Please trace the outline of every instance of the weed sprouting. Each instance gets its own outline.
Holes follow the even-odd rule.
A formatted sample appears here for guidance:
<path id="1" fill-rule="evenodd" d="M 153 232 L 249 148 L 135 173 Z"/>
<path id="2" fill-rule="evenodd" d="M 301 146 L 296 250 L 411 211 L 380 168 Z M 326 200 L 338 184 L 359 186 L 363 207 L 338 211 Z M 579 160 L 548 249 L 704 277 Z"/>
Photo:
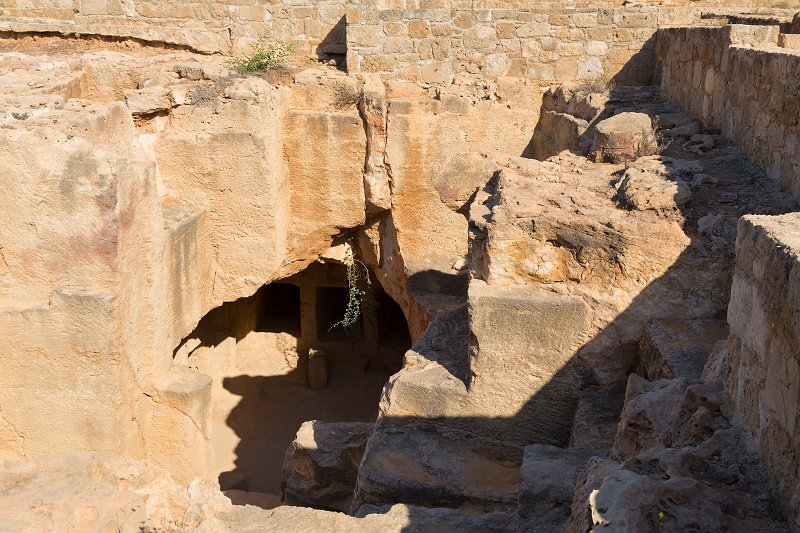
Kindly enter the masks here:
<path id="1" fill-rule="evenodd" d="M 252 46 L 252 50 L 250 55 L 240 58 L 232 59 L 229 63 L 231 67 L 242 73 L 247 73 L 273 70 L 285 64 L 293 51 L 293 44 L 282 41 L 272 41 L 270 35 L 266 34 L 259 38 Z"/>

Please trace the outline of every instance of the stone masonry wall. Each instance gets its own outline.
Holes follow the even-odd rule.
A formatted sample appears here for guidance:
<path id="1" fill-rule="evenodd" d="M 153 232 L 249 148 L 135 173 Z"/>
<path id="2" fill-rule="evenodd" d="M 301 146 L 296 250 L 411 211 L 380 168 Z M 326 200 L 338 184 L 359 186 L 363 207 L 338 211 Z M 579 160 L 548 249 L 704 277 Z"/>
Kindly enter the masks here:
<path id="1" fill-rule="evenodd" d="M 732 25 L 718 28 L 672 28 L 659 31 L 657 49 L 662 93 L 710 127 L 719 129 L 739 146 L 775 180 L 800 198 L 800 125 L 797 120 L 800 115 L 800 51 L 777 47 L 780 34 L 778 26 L 751 26 Z"/>
<path id="2" fill-rule="evenodd" d="M 270 33 L 276 39 L 295 42 L 298 52 L 313 56 L 324 54 L 345 54 L 345 12 L 349 0 L 34 0 L 0 0 L 0 31 L 13 33 L 40 32 L 70 35 L 91 35 L 140 39 L 144 41 L 187 46 L 196 51 L 206 53 L 240 54 L 246 52 L 254 38 Z M 441 9 L 472 10 L 530 10 L 532 3 L 537 13 L 573 13 L 577 10 L 592 10 L 622 7 L 623 0 L 569 0 L 562 2 L 547 0 L 533 3 L 526 0 L 366 0 L 365 4 L 373 5 L 380 9 L 421 10 Z M 719 7 L 749 10 L 774 4 L 771 0 L 644 0 L 638 3 L 643 11 L 654 8 L 649 4 L 711 8 Z"/>
<path id="3" fill-rule="evenodd" d="M 455 78 L 489 78 L 511 76 L 544 82 L 581 80 L 599 78 L 612 79 L 617 83 L 641 84 L 650 82 L 653 68 L 655 33 L 659 26 L 699 23 L 701 14 L 699 10 L 651 7 L 556 10 L 549 11 L 538 6 L 519 9 L 380 9 L 374 6 L 349 6 L 347 13 L 348 71 L 353 72 L 378 72 L 390 77 L 445 85 Z"/>
<path id="4" fill-rule="evenodd" d="M 296 0 L 278 2 L 263 0 L 38 0 L 32 3 L 20 0 L 1 0 L 0 5 L 0 32 L 51 32 L 69 34 L 86 34 L 116 37 L 129 37 L 150 41 L 186 46 L 203 53 L 241 53 L 247 50 L 252 39 L 268 33 L 277 39 L 295 42 L 299 51 L 311 54 L 328 53 L 344 54 L 344 14 L 347 0 Z"/>
<path id="5" fill-rule="evenodd" d="M 800 516 L 800 479 L 797 475 L 800 465 L 800 417 L 797 412 L 800 394 L 800 257 L 800 212 L 779 216 L 746 216 L 739 220 L 736 247 L 736 264 L 728 313 L 730 332 L 726 369 L 725 388 L 733 402 L 741 424 L 753 435 L 760 455 L 772 478 L 770 485 L 790 508 L 795 517 Z"/>

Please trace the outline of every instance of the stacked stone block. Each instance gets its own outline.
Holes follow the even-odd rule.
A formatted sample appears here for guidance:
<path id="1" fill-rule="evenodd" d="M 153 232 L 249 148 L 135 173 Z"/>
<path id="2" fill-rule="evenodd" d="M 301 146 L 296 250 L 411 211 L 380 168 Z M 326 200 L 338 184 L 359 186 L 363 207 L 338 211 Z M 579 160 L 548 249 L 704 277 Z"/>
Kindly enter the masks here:
<path id="1" fill-rule="evenodd" d="M 666 96 L 701 120 L 706 126 L 719 129 L 739 146 L 775 180 L 800 198 L 800 122 L 800 84 L 800 51 L 777 47 L 780 31 L 779 26 L 754 26 L 731 25 L 717 28 L 675 28 L 660 30 L 657 49 L 661 73 L 661 89 Z"/>
<path id="2" fill-rule="evenodd" d="M 434 84 L 445 84 L 456 78 L 494 78 L 500 76 L 511 76 L 543 82 L 584 80 L 602 78 L 621 83 L 648 83 L 652 76 L 656 29 L 661 25 L 678 23 L 691 24 L 700 21 L 700 12 L 696 10 L 680 10 L 651 7 L 568 10 L 563 8 L 547 11 L 540 7 L 517 9 L 381 9 L 371 5 L 352 5 L 347 8 L 347 30 L 348 70 L 352 72 L 376 72 L 391 77 Z"/>
<path id="3" fill-rule="evenodd" d="M 800 438 L 800 327 L 797 318 L 800 313 L 800 240 L 798 236 L 800 213 L 778 216 L 746 216 L 739 220 L 736 247 L 736 267 L 728 312 L 730 328 L 726 366 L 725 389 L 734 404 L 739 421 L 753 436 L 760 456 L 769 472 L 775 497 L 787 503 L 795 519 L 800 515 L 800 482 L 796 475 L 800 465 L 800 452 L 797 445 Z"/>
<path id="4" fill-rule="evenodd" d="M 153 0 L 126 2 L 119 0 L 50 0 L 36 3 L 34 7 L 12 0 L 0 6 L 0 31 L 25 32 L 50 32 L 125 37 L 185 46 L 204 53 L 245 53 L 254 38 L 267 34 L 276 39 L 294 42 L 300 52 L 311 54 L 328 53 L 344 53 L 344 14 L 347 0 L 300 0 L 281 2 L 265 0 L 209 0 L 205 1 Z"/>

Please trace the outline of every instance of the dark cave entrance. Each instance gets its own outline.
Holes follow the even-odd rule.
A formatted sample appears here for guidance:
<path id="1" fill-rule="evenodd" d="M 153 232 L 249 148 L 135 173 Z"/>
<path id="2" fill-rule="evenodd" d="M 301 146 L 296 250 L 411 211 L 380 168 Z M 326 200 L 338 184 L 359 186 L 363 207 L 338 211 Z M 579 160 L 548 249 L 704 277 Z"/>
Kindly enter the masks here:
<path id="1" fill-rule="evenodd" d="M 382 388 L 390 376 L 401 368 L 403 357 L 412 342 L 401 307 L 385 293 L 375 278 L 365 287 L 364 306 L 355 332 L 333 325 L 343 317 L 349 296 L 345 267 L 337 263 L 315 262 L 298 274 L 261 287 L 253 296 L 226 303 L 208 313 L 193 332 L 176 352 L 176 361 L 193 367 L 212 377 L 212 414 L 211 437 L 221 486 L 236 503 L 249 503 L 269 507 L 279 503 L 281 469 L 285 452 L 302 423 L 309 420 L 333 422 L 370 422 L 375 420 Z M 327 386 L 317 391 L 309 387 L 308 349 L 324 350 L 327 367 Z"/>

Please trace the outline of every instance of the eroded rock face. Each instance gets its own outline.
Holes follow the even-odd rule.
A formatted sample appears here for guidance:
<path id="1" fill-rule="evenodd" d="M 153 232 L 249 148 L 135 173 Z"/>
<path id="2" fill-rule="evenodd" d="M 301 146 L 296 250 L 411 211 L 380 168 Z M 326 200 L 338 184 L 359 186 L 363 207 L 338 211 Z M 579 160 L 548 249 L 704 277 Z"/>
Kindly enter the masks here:
<path id="1" fill-rule="evenodd" d="M 566 531 L 625 531 L 642 532 L 653 531 L 660 522 L 662 529 L 673 528 L 677 530 L 720 531 L 739 528 L 758 532 L 779 531 L 788 525 L 774 518 L 766 494 L 767 479 L 748 440 L 735 430 L 724 430 L 715 434 L 713 438 L 696 447 L 665 449 L 647 451 L 623 463 L 597 458 L 591 460 L 579 478 Z"/>
<path id="2" fill-rule="evenodd" d="M 555 531 L 563 531 L 569 517 L 576 480 L 585 468 L 587 461 L 596 453 L 591 450 L 571 448 L 564 449 L 546 445 L 526 446 L 521 472 L 519 495 L 519 531 L 545 533 Z"/>
<path id="3" fill-rule="evenodd" d="M 671 319 L 655 321 L 646 330 L 640 344 L 640 363 L 643 375 L 650 380 L 665 378 L 670 379 L 682 376 L 692 379 L 700 379 L 709 360 L 709 355 L 715 348 L 717 342 L 727 338 L 728 332 L 727 322 L 715 319 L 700 319 L 689 321 Z"/>
<path id="4" fill-rule="evenodd" d="M 677 315 L 684 305 L 669 289 L 651 283 L 673 266 L 690 242 L 673 216 L 667 219 L 649 210 L 631 212 L 620 207 L 615 200 L 616 191 L 612 186 L 614 168 L 592 167 L 581 158 L 561 155 L 558 161 L 545 162 L 509 160 L 501 171 L 498 189 L 485 203 L 489 208 L 488 214 L 473 215 L 472 254 L 474 275 L 492 284 L 543 284 L 554 292 L 578 296 L 588 303 L 592 331 L 606 330 L 583 348 L 596 372 L 602 373 L 600 381 L 610 383 L 622 377 L 635 356 L 633 343 L 637 343 L 644 325 L 655 315 L 662 315 L 672 308 Z M 631 307 L 631 303 L 646 288 L 654 294 L 639 299 L 640 305 Z"/>
<path id="5" fill-rule="evenodd" d="M 342 512 L 349 512 L 351 505 L 358 469 L 368 438 L 372 432 L 374 424 L 368 423 L 328 423 L 317 421 L 312 421 L 302 424 L 295 439 L 287 450 L 283 468 L 284 501 L 290 505 L 297 505 Z"/>
<path id="6" fill-rule="evenodd" d="M 522 449 L 512 444 L 493 438 L 478 436 L 470 431 L 458 430 L 436 422 L 412 417 L 394 417 L 384 416 L 379 421 L 369 441 L 359 470 L 358 483 L 352 510 L 356 511 L 366 504 L 386 505 L 397 502 L 406 504 L 467 509 L 478 514 L 496 512 L 513 512 L 516 508 L 522 458 Z"/>

